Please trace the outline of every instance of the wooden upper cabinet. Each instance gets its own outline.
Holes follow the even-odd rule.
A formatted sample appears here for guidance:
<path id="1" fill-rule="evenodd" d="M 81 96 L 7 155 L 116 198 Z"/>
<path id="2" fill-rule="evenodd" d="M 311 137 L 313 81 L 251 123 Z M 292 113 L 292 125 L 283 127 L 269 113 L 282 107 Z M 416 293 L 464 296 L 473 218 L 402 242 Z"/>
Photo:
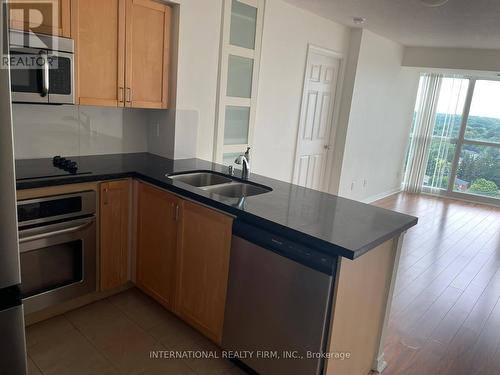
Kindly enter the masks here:
<path id="1" fill-rule="evenodd" d="M 176 313 L 185 320 L 215 342 L 220 343 L 222 338 L 222 334 L 229 268 L 229 259 L 232 229 L 232 218 L 211 209 L 186 201 L 182 201 L 180 213 L 178 241 Z"/>
<path id="2" fill-rule="evenodd" d="M 107 290 L 112 289 L 124 284 L 128 281 L 129 228 L 130 208 L 130 182 L 127 180 L 100 183 L 100 260 L 101 290 Z"/>
<path id="3" fill-rule="evenodd" d="M 76 78 L 77 102 L 83 105 L 144 108 L 167 108 L 168 100 L 168 86 L 170 51 L 171 10 L 169 6 L 150 0 L 72 0 L 72 35 L 75 40 L 77 59 Z"/>
<path id="4" fill-rule="evenodd" d="M 32 31 L 38 33 L 53 35 L 64 37 L 70 37 L 71 33 L 70 26 L 71 19 L 70 12 L 70 0 L 9 0 L 10 8 L 10 28 L 25 31 Z"/>
<path id="5" fill-rule="evenodd" d="M 176 219 L 178 210 L 177 208 L 179 200 L 176 196 L 141 182 L 138 189 L 137 248 L 137 285 L 144 291 L 168 308 L 173 308 L 173 302 L 175 291 L 175 274 L 176 252 L 177 224 Z"/>
<path id="6" fill-rule="evenodd" d="M 171 9 L 166 5 L 150 0 L 127 0 L 126 13 L 126 106 L 144 108 L 167 108 L 168 95 L 169 55 L 171 15 Z"/>
<path id="7" fill-rule="evenodd" d="M 76 73 L 77 77 L 76 81 L 77 103 L 83 105 L 124 107 L 124 75 L 125 41 L 125 0 L 72 0 L 72 35 L 75 41 L 77 54 L 76 58 L 77 64 Z"/>

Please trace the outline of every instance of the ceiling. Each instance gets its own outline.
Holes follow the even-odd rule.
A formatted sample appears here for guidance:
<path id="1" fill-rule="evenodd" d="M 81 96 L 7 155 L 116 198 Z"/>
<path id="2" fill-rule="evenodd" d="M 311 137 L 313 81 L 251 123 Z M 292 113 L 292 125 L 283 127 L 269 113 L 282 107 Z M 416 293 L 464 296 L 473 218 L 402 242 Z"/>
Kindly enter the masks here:
<path id="1" fill-rule="evenodd" d="M 285 0 L 290 3 L 317 14 L 348 26 L 356 26 L 353 22 L 353 17 L 366 17 L 363 27 L 376 33 L 409 46 L 500 49 L 500 0 L 451 0 L 443 6 L 431 8 L 423 6 L 419 0 Z"/>

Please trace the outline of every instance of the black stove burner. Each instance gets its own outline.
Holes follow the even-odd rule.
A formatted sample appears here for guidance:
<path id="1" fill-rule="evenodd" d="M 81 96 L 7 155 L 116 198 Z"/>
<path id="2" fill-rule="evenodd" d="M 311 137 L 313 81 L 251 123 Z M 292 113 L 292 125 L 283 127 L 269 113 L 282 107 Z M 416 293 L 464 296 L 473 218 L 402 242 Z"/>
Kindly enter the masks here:
<path id="1" fill-rule="evenodd" d="M 77 174 L 78 169 L 78 165 L 77 162 L 70 160 L 72 159 L 67 159 L 63 157 L 59 156 L 55 156 L 52 160 L 53 160 L 53 165 L 63 170 L 72 174 Z"/>

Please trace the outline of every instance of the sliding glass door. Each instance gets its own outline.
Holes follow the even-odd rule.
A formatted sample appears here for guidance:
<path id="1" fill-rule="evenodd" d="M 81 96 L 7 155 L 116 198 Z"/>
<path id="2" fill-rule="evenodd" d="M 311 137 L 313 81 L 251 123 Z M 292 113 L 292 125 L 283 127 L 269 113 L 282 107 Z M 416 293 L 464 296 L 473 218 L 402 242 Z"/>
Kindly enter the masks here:
<path id="1" fill-rule="evenodd" d="M 456 170 L 454 176 L 453 192 L 467 194 L 496 199 L 500 199 L 500 81 L 475 80 L 472 99 L 467 109 L 467 118 L 462 129 L 458 142 L 459 147 L 456 157 Z"/>
<path id="2" fill-rule="evenodd" d="M 423 181 L 423 191 L 435 194 L 459 197 L 484 202 L 500 204 L 500 81 L 467 78 L 443 77 L 441 81 L 435 111 L 434 125 L 429 147 L 427 164 Z"/>

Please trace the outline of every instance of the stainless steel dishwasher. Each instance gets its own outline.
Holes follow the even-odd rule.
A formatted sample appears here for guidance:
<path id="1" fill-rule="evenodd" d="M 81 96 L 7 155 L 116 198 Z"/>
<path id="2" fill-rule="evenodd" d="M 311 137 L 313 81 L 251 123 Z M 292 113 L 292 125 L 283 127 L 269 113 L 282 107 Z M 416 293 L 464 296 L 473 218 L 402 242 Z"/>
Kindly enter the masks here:
<path id="1" fill-rule="evenodd" d="M 261 229 L 236 220 L 233 229 L 229 277 L 222 346 L 231 356 L 262 375 L 273 374 L 319 374 L 323 372 L 324 361 L 321 355 L 326 349 L 334 276 L 338 259 L 310 249 Z"/>

